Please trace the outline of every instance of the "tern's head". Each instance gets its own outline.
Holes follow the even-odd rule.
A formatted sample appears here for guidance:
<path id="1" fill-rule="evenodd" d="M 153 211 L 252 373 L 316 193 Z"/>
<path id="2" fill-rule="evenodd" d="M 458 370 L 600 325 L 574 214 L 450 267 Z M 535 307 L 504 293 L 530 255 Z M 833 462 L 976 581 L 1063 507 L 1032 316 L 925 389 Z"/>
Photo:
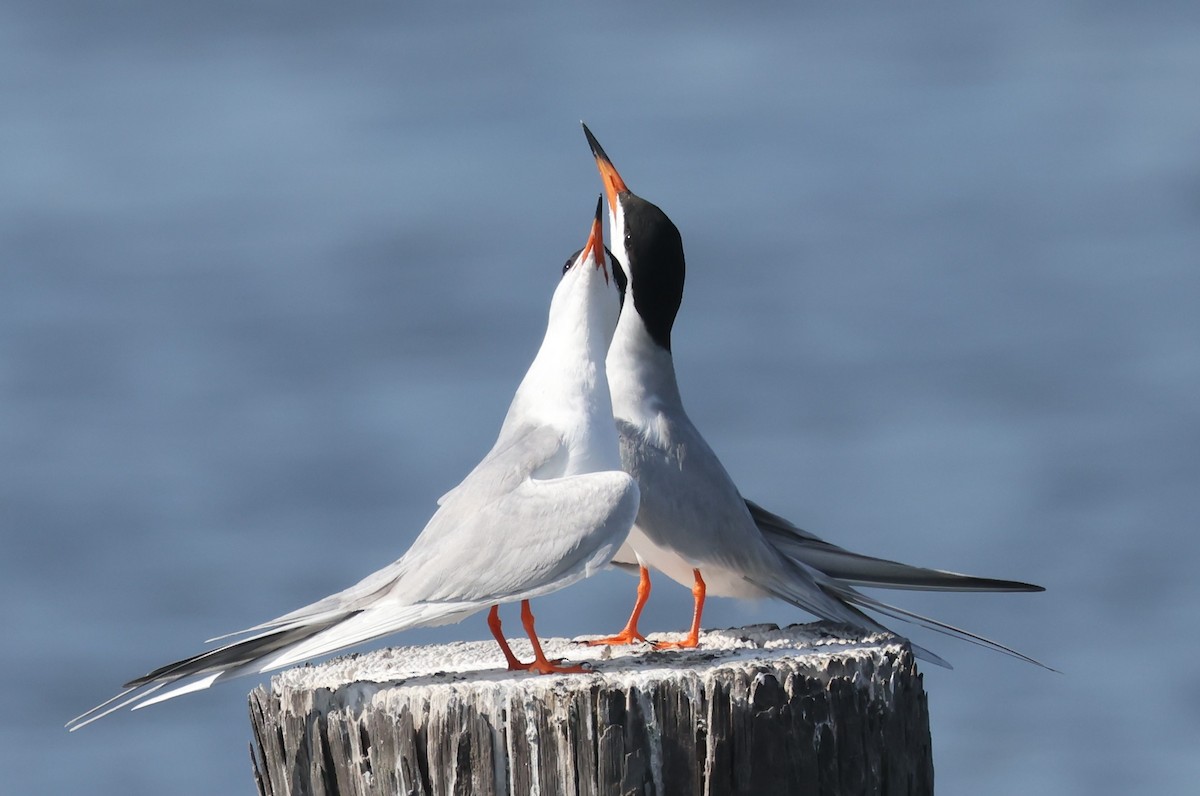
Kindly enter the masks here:
<path id="1" fill-rule="evenodd" d="M 553 336 L 564 342 L 576 339 L 576 335 L 583 333 L 588 345 L 600 344 L 599 357 L 603 359 L 615 328 L 626 285 L 626 276 L 614 258 L 611 273 L 604 243 L 601 220 L 603 197 L 597 201 L 596 211 L 585 246 L 569 258 L 563 266 L 561 280 L 552 298 L 547 335 L 548 340 Z"/>
<path id="2" fill-rule="evenodd" d="M 676 226 L 661 209 L 631 192 L 605 152 L 585 124 L 584 129 L 603 181 L 608 204 L 612 247 L 618 259 L 624 264 L 633 307 L 652 339 L 664 349 L 670 351 L 670 333 L 681 302 L 685 276 L 685 264 L 681 236 Z"/>

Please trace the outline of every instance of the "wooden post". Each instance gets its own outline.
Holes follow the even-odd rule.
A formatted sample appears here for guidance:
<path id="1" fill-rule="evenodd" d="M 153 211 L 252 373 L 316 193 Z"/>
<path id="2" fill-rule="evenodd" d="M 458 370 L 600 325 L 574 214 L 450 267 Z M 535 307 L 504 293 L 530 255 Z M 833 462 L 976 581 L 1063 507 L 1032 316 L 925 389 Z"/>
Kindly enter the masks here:
<path id="1" fill-rule="evenodd" d="M 644 648 L 590 648 L 558 638 L 544 641 L 547 655 L 592 663 L 595 674 L 542 676 L 507 672 L 494 641 L 413 648 L 394 648 L 286 671 L 251 694 L 250 709 L 257 749 L 251 749 L 258 789 L 263 796 L 300 794 L 549 796 L 789 794 L 932 794 L 933 772 L 926 696 L 909 647 L 892 636 L 859 637 L 827 624 L 771 626 L 705 632 L 699 650 L 654 652 Z M 513 644 L 517 654 L 529 658 L 528 642 Z"/>

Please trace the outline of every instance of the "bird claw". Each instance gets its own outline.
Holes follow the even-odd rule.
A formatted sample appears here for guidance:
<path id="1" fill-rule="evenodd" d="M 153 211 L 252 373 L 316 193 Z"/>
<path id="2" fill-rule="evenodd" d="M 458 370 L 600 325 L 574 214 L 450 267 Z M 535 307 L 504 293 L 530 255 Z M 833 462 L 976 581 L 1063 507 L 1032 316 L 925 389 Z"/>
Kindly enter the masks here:
<path id="1" fill-rule="evenodd" d="M 650 642 L 655 650 L 690 649 L 694 649 L 698 647 L 699 643 L 699 637 L 690 635 L 679 641 L 652 641 Z"/>
<path id="2" fill-rule="evenodd" d="M 613 636 L 597 639 L 585 640 L 578 642 L 584 645 L 591 646 L 624 646 L 639 643 L 653 644 L 654 642 L 649 641 L 646 637 L 635 631 L 626 630 L 619 634 Z"/>
<path id="3" fill-rule="evenodd" d="M 552 659 L 534 660 L 528 663 L 517 661 L 508 665 L 508 671 L 519 671 L 540 674 L 573 673 L 591 673 L 593 670 L 585 664 L 570 666 L 565 666 L 565 657 Z"/>
<path id="4" fill-rule="evenodd" d="M 592 669 L 582 664 L 569 666 L 563 665 L 565 659 L 561 659 L 534 661 L 527 665 L 527 670 L 539 674 L 573 674 L 592 673 Z"/>

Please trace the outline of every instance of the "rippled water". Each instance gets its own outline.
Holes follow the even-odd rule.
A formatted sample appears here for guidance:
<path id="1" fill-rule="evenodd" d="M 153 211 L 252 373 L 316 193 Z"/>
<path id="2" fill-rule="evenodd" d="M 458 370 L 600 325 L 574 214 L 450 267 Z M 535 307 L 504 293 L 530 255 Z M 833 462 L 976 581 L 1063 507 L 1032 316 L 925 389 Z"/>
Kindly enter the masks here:
<path id="1" fill-rule="evenodd" d="M 1200 464 L 1200 102 L 1200 16 L 1194 4 L 1156 4 L 1153 13 L 1110 5 L 1014 3 L 976 11 L 939 3 L 892 10 L 607 6 L 513 10 L 259 5 L 10 1 L 0 7 L 0 451 L 0 608 L 7 701 L 0 728 L 5 790 L 15 793 L 251 793 L 244 681 L 66 735 L 61 724 L 146 669 L 198 649 L 202 639 L 268 618 L 346 585 L 402 552 L 445 491 L 488 449 L 515 385 L 536 348 L 561 261 L 580 245 L 600 185 L 577 122 L 585 117 L 634 189 L 667 209 L 685 234 L 690 279 L 674 347 L 688 407 L 748 496 L 849 547 L 918 563 L 1046 584 L 1042 596 L 899 595 L 898 602 L 1006 641 L 1064 671 L 1060 676 L 917 630 L 913 636 L 956 663 L 955 672 L 927 671 L 939 791 L 972 794 L 1180 792 L 1200 778 L 1200 690 L 1194 682 Z M 541 602 L 538 628 L 550 635 L 614 630 L 625 619 L 634 581 L 612 572 Z M 713 602 L 707 625 L 803 619 L 785 605 Z M 662 582 L 647 613 L 647 628 L 676 629 L 687 623 L 689 592 Z M 408 637 L 404 643 L 486 636 L 482 618 Z"/>

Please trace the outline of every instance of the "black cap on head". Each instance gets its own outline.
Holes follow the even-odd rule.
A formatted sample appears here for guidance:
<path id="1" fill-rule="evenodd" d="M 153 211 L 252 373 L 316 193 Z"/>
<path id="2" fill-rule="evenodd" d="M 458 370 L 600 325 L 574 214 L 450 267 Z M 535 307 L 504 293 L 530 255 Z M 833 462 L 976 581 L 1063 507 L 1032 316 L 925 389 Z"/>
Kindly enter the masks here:
<path id="1" fill-rule="evenodd" d="M 681 303 L 685 276 L 685 267 L 681 235 L 676 227 L 661 209 L 630 191 L 601 145 L 584 123 L 583 129 L 601 175 L 610 209 L 613 214 L 624 213 L 624 248 L 629 261 L 621 264 L 632 295 L 634 307 L 653 340 L 669 351 L 671 330 Z M 626 286 L 621 285 L 623 298 Z"/>
<path id="2" fill-rule="evenodd" d="M 685 278 L 685 262 L 681 236 L 676 226 L 663 211 L 653 204 L 631 193 L 625 193 L 620 200 L 625 219 L 625 248 L 629 262 L 625 264 L 628 269 L 633 304 L 652 339 L 667 350 L 671 351 L 670 336 L 672 327 L 681 304 Z"/>

